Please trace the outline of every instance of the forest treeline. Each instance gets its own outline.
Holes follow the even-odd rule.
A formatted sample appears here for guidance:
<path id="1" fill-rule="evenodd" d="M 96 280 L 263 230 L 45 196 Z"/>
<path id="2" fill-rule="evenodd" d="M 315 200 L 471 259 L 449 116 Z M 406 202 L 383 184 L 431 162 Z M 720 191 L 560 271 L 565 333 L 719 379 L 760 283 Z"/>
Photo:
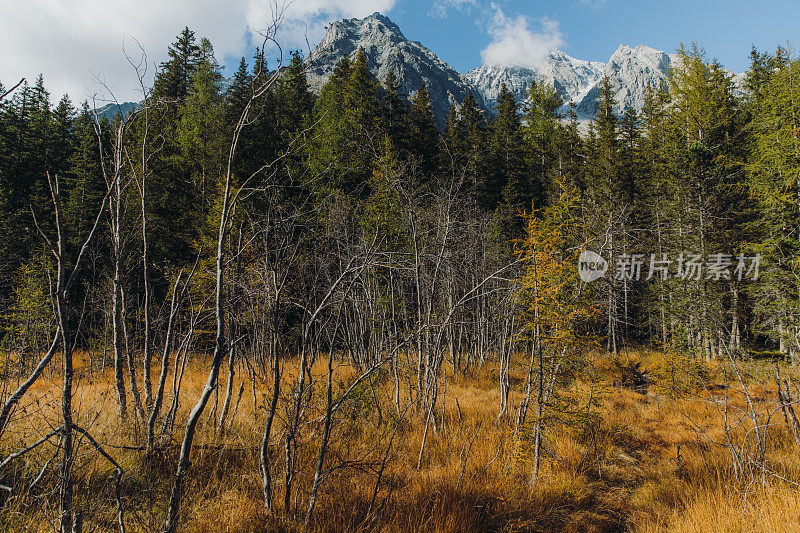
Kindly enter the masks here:
<path id="1" fill-rule="evenodd" d="M 119 416 L 145 420 L 147 443 L 175 426 L 179 394 L 181 365 L 196 354 L 211 353 L 209 381 L 196 407 L 201 414 L 209 401 L 221 432 L 235 401 L 234 374 L 241 367 L 255 380 L 262 379 L 274 386 L 264 440 L 269 441 L 284 358 L 299 357 L 302 370 L 333 353 L 365 374 L 386 364 L 395 380 L 398 411 L 407 393 L 435 427 L 440 370 L 445 359 L 463 373 L 491 357 L 505 366 L 500 413 L 514 409 L 522 427 L 529 403 L 542 410 L 564 357 L 600 348 L 616 353 L 625 346 L 653 345 L 695 360 L 766 349 L 778 351 L 793 363 L 800 360 L 800 319 L 797 260 L 800 248 L 800 63 L 780 47 L 774 54 L 753 51 L 743 88 L 735 86 L 732 75 L 697 46 L 679 48 L 677 65 L 663 86 L 649 88 L 642 113 L 629 109 L 617 117 L 610 82 L 603 79 L 595 116 L 585 129 L 548 84 L 534 83 L 524 103 L 502 88 L 494 115 L 485 116 L 471 94 L 438 125 L 424 85 L 408 99 L 392 75 L 380 81 L 371 74 L 363 51 L 340 61 L 318 95 L 310 91 L 300 53 L 279 65 L 268 65 L 262 49 L 249 64 L 243 57 L 230 84 L 225 84 L 210 42 L 186 29 L 176 38 L 137 111 L 98 121 L 88 102 L 76 107 L 66 95 L 53 106 L 42 77 L 13 91 L 0 105 L 0 309 L 5 375 L 36 373 L 44 356 L 80 350 L 91 367 L 114 366 Z M 284 506 L 289 506 L 304 393 L 314 380 L 301 371 L 284 419 Z M 531 353 L 524 405 L 507 407 L 510 353 Z M 730 261 L 730 275 L 681 277 L 677 260 L 684 253 Z M 673 276 L 615 276 L 618 261 L 641 253 L 645 274 L 655 258 L 670 257 Z M 594 249 L 610 262 L 610 275 L 589 285 L 579 281 L 577 259 L 581 249 Z M 184 446 L 167 515 L 167 529 L 174 528 L 192 438 Z M 736 276 L 737 256 L 761 256 L 759 275 Z M 268 508 L 276 496 L 265 451 L 264 488 Z M 0 416 L 0 436 L 14 411 L 11 393 Z M 185 434 L 192 433 L 199 414 L 191 412 Z M 328 414 L 336 412 L 328 382 Z M 307 513 L 314 511 L 315 477 Z"/>
<path id="2" fill-rule="evenodd" d="M 364 54 L 342 59 L 318 96 L 309 91 L 301 55 L 294 55 L 277 83 L 259 98 L 241 135 L 233 164 L 234 177 L 247 184 L 227 246 L 247 245 L 247 266 L 271 249 L 250 228 L 277 210 L 289 217 L 303 256 L 316 259 L 335 250 L 326 239 L 376 239 L 376 247 L 404 265 L 382 290 L 398 292 L 392 328 L 409 331 L 422 303 L 405 284 L 409 269 L 403 262 L 420 239 L 445 250 L 446 285 L 429 296 L 453 300 L 458 284 L 515 258 L 515 242 L 524 236 L 525 214 L 542 211 L 566 186 L 575 190 L 584 245 L 609 257 L 613 272 L 615 256 L 643 253 L 643 273 L 648 271 L 651 253 L 676 259 L 679 253 L 725 254 L 758 253 L 763 257 L 757 283 L 746 280 L 613 280 L 596 292 L 602 315 L 592 329 L 608 338 L 608 347 L 646 343 L 686 347 L 715 356 L 723 346 L 774 345 L 783 353 L 798 357 L 796 254 L 800 236 L 798 170 L 797 64 L 780 47 L 774 55 L 753 51 L 743 88 L 736 88 L 729 73 L 697 47 L 679 50 L 679 66 L 661 87 L 650 87 L 642 113 L 629 109 L 617 117 L 609 85 L 603 80 L 596 115 L 586 131 L 548 85 L 534 83 L 526 101 L 518 102 L 503 88 L 493 117 L 486 117 L 470 94 L 439 129 L 424 85 L 407 101 L 392 75 L 378 81 L 369 71 Z M 2 267 L 3 339 L 7 346 L 36 352 L 48 339 L 47 254 L 32 227 L 34 214 L 46 226 L 53 217 L 46 173 L 59 175 L 67 246 L 73 252 L 90 227 L 108 184 L 102 167 L 120 166 L 123 184 L 119 210 L 120 242 L 115 244 L 110 218 L 92 247 L 92 269 L 84 269 L 71 297 L 82 302 L 81 346 L 102 346 L 109 336 L 111 290 L 117 256 L 130 336 L 140 335 L 143 306 L 142 220 L 146 221 L 151 306 L 162 307 L 176 272 L 212 258 L 218 206 L 232 132 L 251 94 L 253 74 L 269 69 L 262 57 L 255 56 L 251 70 L 244 58 L 226 90 L 210 43 L 185 29 L 171 47 L 142 109 L 126 121 L 97 121 L 87 101 L 77 110 L 66 95 L 53 107 L 41 76 L 3 101 L 0 125 L 0 201 L 2 205 Z M 495 336 L 494 317 L 481 314 L 484 301 L 474 300 L 461 321 L 485 325 L 459 337 L 466 348 Z M 379 316 L 363 324 L 363 335 L 383 337 L 387 329 Z M 123 161 L 113 161 L 119 126 L 125 128 Z M 303 320 L 299 310 L 287 311 L 283 318 L 289 331 Z M 443 222 L 456 233 L 437 235 Z M 146 174 L 145 189 L 133 177 Z"/>

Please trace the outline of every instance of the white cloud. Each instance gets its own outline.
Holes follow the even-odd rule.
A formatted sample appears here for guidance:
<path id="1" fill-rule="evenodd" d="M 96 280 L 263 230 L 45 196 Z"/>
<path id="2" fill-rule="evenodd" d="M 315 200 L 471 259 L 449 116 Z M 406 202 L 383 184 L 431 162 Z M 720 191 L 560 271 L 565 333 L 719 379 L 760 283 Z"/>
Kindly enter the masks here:
<path id="1" fill-rule="evenodd" d="M 520 15 L 513 17 L 507 17 L 500 7 L 492 3 L 493 12 L 487 24 L 487 31 L 493 40 L 488 46 L 481 51 L 481 56 L 484 64 L 505 65 L 536 66 L 543 60 L 550 51 L 564 45 L 564 40 L 560 32 L 558 22 L 549 18 L 545 17 L 538 20 L 539 28 L 535 31 L 531 29 L 531 22 L 526 16 Z"/>
<path id="2" fill-rule="evenodd" d="M 450 9 L 455 9 L 469 12 L 471 9 L 480 6 L 478 0 L 435 0 L 429 12 L 429 15 L 438 18 L 445 18 Z"/>
<path id="3" fill-rule="evenodd" d="M 167 47 L 184 26 L 189 26 L 198 37 L 208 37 L 214 45 L 218 59 L 252 55 L 248 39 L 249 33 L 263 27 L 270 19 L 270 0 L 4 0 L 0 5 L 0 81 L 11 86 L 23 76 L 31 80 L 40 72 L 45 75 L 45 84 L 55 99 L 68 92 L 75 102 L 103 92 L 94 75 L 105 80 L 120 100 L 138 99 L 136 75 L 124 57 L 123 48 L 138 58 L 139 50 L 133 39 L 137 39 L 148 53 L 150 82 L 154 71 L 153 65 L 165 60 Z M 368 15 L 374 11 L 389 11 L 397 0 L 294 0 L 287 8 L 279 39 L 284 48 L 305 48 L 306 37 L 314 44 L 322 35 L 324 24 L 337 18 Z"/>
<path id="4" fill-rule="evenodd" d="M 278 37 L 279 43 L 285 48 L 298 49 L 308 53 L 309 45 L 313 48 L 324 35 L 326 25 L 336 19 L 366 16 L 376 11 L 384 14 L 393 8 L 398 0 L 284 0 L 286 8 Z M 272 21 L 274 12 L 269 0 L 247 0 L 247 25 L 256 32 Z M 255 40 L 260 43 L 257 34 Z"/>

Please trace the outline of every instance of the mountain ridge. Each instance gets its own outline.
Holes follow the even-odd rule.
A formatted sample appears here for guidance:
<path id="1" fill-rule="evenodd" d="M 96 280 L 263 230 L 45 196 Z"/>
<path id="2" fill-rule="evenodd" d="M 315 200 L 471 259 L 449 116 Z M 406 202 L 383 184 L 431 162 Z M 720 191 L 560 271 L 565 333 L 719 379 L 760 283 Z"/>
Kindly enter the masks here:
<path id="1" fill-rule="evenodd" d="M 476 102 L 481 108 L 487 109 L 480 93 L 472 86 L 454 69 L 429 49 L 417 41 L 408 40 L 397 25 L 385 16 L 376 12 L 362 19 L 352 18 L 333 22 L 322 40 L 306 58 L 306 73 L 311 89 L 318 93 L 340 59 L 346 55 L 352 60 L 360 48 L 364 50 L 368 65 L 373 74 L 383 83 L 390 71 L 394 74 L 402 93 L 410 100 L 424 82 L 427 86 L 434 112 L 441 127 L 451 105 L 459 107 L 469 91 L 473 90 Z"/>
<path id="2" fill-rule="evenodd" d="M 438 125 L 444 125 L 450 106 L 460 107 L 468 92 L 472 91 L 477 106 L 488 115 L 494 114 L 497 97 L 504 83 L 522 107 L 533 81 L 550 83 L 564 103 L 561 111 L 565 114 L 570 103 L 574 103 L 579 120 L 586 121 L 593 116 L 603 77 L 608 76 L 616 102 L 615 113 L 622 114 L 627 107 L 642 112 L 647 86 L 657 87 L 666 79 L 679 57 L 641 43 L 633 47 L 622 42 L 606 63 L 578 59 L 559 49 L 552 49 L 537 66 L 485 64 L 461 74 L 420 42 L 409 40 L 398 25 L 381 13 L 376 12 L 366 17 L 343 19 L 331 23 L 325 36 L 305 58 L 307 79 L 311 90 L 318 94 L 340 60 L 346 55 L 352 60 L 360 48 L 364 49 L 370 71 L 383 83 L 390 71 L 394 74 L 403 95 L 410 100 L 424 82 L 427 86 Z M 115 104 L 110 104 L 99 109 L 97 115 L 111 118 L 121 109 Z M 739 92 L 744 75 L 732 73 Z M 125 114 L 137 104 L 126 102 L 121 105 Z M 223 87 L 231 82 L 226 77 Z"/>
<path id="3" fill-rule="evenodd" d="M 551 50 L 537 66 L 484 64 L 461 75 L 420 42 L 408 40 L 398 26 L 386 16 L 376 12 L 362 19 L 352 18 L 333 22 L 323 40 L 307 57 L 309 84 L 317 93 L 334 69 L 336 63 L 345 55 L 353 59 L 359 48 L 364 48 L 370 69 L 381 82 L 390 70 L 395 74 L 406 97 L 410 99 L 423 81 L 427 84 L 438 123 L 442 126 L 450 106 L 459 107 L 468 91 L 472 91 L 477 104 L 489 115 L 494 114 L 494 108 L 501 88 L 504 83 L 522 106 L 532 82 L 541 80 L 551 84 L 564 103 L 561 112 L 566 112 L 568 105 L 574 102 L 579 119 L 585 121 L 593 116 L 602 78 L 608 76 L 616 102 L 615 111 L 620 114 L 629 107 L 639 112 L 643 109 L 648 84 L 657 88 L 668 76 L 678 56 L 641 44 L 633 46 L 622 43 L 606 62 L 577 59 L 558 49 Z"/>

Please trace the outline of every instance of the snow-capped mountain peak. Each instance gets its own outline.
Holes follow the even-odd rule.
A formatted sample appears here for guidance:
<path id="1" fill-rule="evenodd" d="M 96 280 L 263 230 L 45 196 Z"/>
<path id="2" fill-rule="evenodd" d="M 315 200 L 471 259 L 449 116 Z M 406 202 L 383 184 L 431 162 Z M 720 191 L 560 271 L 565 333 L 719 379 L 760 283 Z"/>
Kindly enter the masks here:
<path id="1" fill-rule="evenodd" d="M 362 19 L 346 19 L 332 23 L 327 34 L 307 59 L 309 84 L 318 91 L 331 74 L 336 63 L 345 55 L 353 59 L 359 48 L 363 48 L 371 70 L 381 82 L 393 71 L 404 95 L 411 98 L 424 82 L 431 93 L 431 99 L 439 124 L 443 126 L 450 104 L 458 107 L 471 89 L 477 104 L 491 114 L 495 109 L 497 98 L 504 83 L 521 105 L 526 100 L 533 80 L 551 84 L 566 106 L 575 103 L 579 118 L 587 119 L 593 116 L 603 77 L 608 77 L 616 103 L 616 113 L 621 114 L 627 107 L 642 111 L 648 85 L 657 88 L 668 76 L 671 68 L 675 66 L 678 57 L 642 44 L 635 46 L 621 44 L 606 62 L 580 60 L 557 48 L 551 51 L 535 66 L 485 64 L 462 75 L 420 43 L 408 40 L 397 25 L 379 12 Z"/>
<path id="2" fill-rule="evenodd" d="M 627 107 L 640 111 L 643 107 L 648 84 L 656 88 L 666 79 L 677 57 L 643 44 L 633 47 L 622 43 L 606 63 L 579 60 L 560 50 L 554 50 L 538 65 L 533 68 L 509 66 L 484 65 L 465 74 L 465 78 L 477 87 L 491 108 L 494 104 L 504 83 L 520 102 L 524 101 L 533 80 L 543 81 L 551 84 L 567 106 L 571 102 L 576 103 L 578 116 L 585 119 L 593 116 L 602 78 L 608 76 L 616 102 L 616 113 L 622 113 Z"/>
<path id="3" fill-rule="evenodd" d="M 604 69 L 603 76 L 608 77 L 616 104 L 616 112 L 620 113 L 629 108 L 639 111 L 643 109 L 648 85 L 654 88 L 659 87 L 662 81 L 666 80 L 675 61 L 675 56 L 643 44 L 632 47 L 622 43 L 610 58 Z M 594 114 L 595 105 L 600 92 L 599 83 L 588 90 L 578 106 L 578 112 L 580 116 L 588 117 Z"/>
<path id="4" fill-rule="evenodd" d="M 381 81 L 385 80 L 389 72 L 393 72 L 403 94 L 410 97 L 425 83 L 430 93 L 432 105 L 438 121 L 443 124 L 451 104 L 459 106 L 472 88 L 456 70 L 440 59 L 430 50 L 418 42 L 408 40 L 397 25 L 379 12 L 362 19 L 352 18 L 332 23 L 325 37 L 307 58 L 307 74 L 311 88 L 318 91 L 331 74 L 336 64 L 342 57 L 348 56 L 352 61 L 360 48 L 364 50 L 370 70 Z M 483 102 L 479 93 L 474 91 L 477 104 L 483 108 Z"/>
<path id="5" fill-rule="evenodd" d="M 579 102 L 589 87 L 593 86 L 602 75 L 605 64 L 577 59 L 560 50 L 552 50 L 540 64 L 534 67 L 490 65 L 484 65 L 465 74 L 464 78 L 477 87 L 489 107 L 493 108 L 504 83 L 519 102 L 523 102 L 527 97 L 530 86 L 534 80 L 551 84 L 565 103 L 572 101 Z"/>

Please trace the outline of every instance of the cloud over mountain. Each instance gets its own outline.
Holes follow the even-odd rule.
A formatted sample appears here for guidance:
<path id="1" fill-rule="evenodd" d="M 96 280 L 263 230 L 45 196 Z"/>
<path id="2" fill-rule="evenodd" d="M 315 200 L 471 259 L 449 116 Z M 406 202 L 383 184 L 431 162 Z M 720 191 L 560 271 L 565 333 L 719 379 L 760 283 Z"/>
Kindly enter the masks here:
<path id="1" fill-rule="evenodd" d="M 559 29 L 558 21 L 545 17 L 538 20 L 539 28 L 532 28 L 531 20 L 523 15 L 519 15 L 511 17 L 507 16 L 499 6 L 492 4 L 493 11 L 486 28 L 493 41 L 480 52 L 484 64 L 495 65 L 516 65 L 528 67 L 538 66 L 547 56 L 553 50 L 563 46 L 564 40 Z"/>
<path id="2" fill-rule="evenodd" d="M 165 59 L 167 46 L 184 26 L 189 26 L 197 35 L 210 38 L 219 61 L 234 61 L 249 49 L 252 41 L 260 40 L 256 32 L 272 20 L 271 4 L 262 0 L 229 0 L 223 4 L 217 0 L 35 0 L 10 0 L 0 4 L 0 49 L 4 52 L 0 65 L 0 78 L 5 84 L 14 83 L 21 77 L 32 78 L 41 72 L 46 75 L 46 85 L 56 98 L 67 91 L 74 100 L 82 100 L 104 92 L 97 79 L 106 80 L 120 101 L 138 99 L 136 74 L 125 58 L 125 51 L 138 61 L 140 56 L 137 40 L 147 53 L 149 65 L 148 82 L 152 82 L 154 65 Z M 305 49 L 307 40 L 315 43 L 323 36 L 325 24 L 343 17 L 364 16 L 376 10 L 387 11 L 395 5 L 396 0 L 295 0 L 286 4 L 280 38 L 284 47 Z"/>

